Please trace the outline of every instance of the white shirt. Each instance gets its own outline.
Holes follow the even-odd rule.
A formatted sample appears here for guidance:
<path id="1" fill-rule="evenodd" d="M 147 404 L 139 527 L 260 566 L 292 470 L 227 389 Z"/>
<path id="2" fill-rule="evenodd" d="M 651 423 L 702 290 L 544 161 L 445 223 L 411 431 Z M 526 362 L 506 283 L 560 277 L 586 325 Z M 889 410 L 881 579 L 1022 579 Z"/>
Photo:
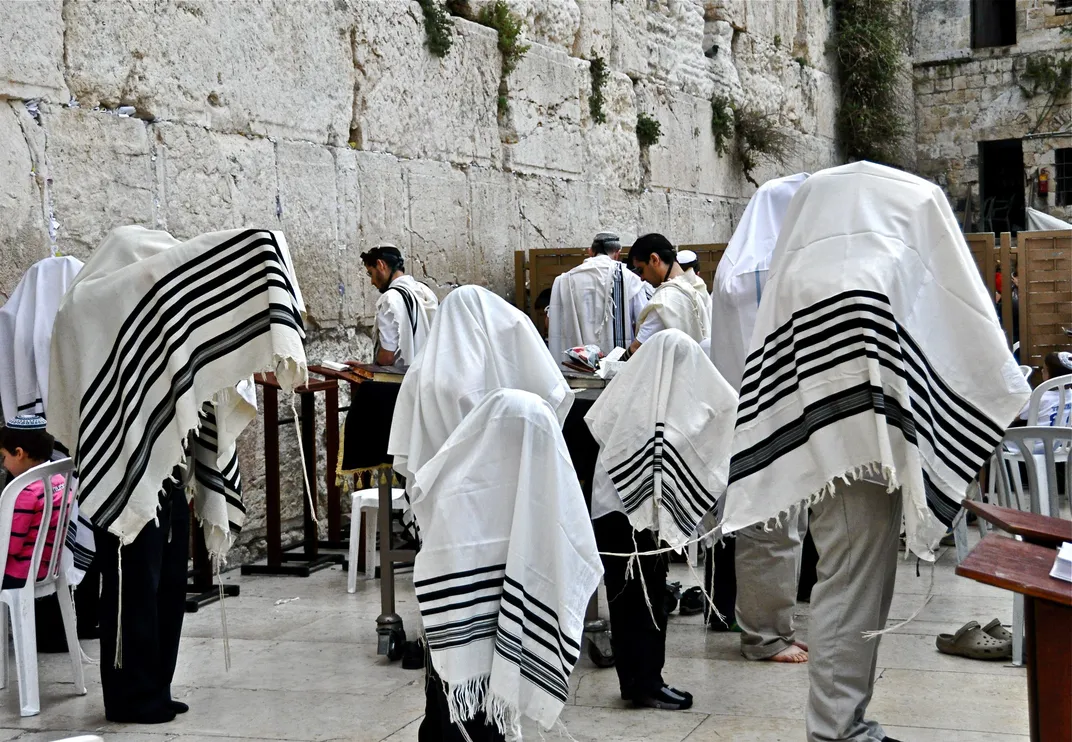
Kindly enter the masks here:
<path id="1" fill-rule="evenodd" d="M 637 342 L 642 344 L 648 341 L 652 336 L 658 332 L 667 329 L 657 313 L 652 312 L 648 314 L 643 323 L 637 330 L 636 337 Z"/>
<path id="2" fill-rule="evenodd" d="M 438 306 L 438 302 L 433 292 L 426 286 L 409 275 L 403 274 L 391 282 L 388 290 L 381 295 L 377 302 L 376 325 L 380 348 L 396 355 L 395 364 L 411 365 L 422 346 Z M 397 291 L 390 291 L 391 287 L 403 288 L 417 301 L 415 306 L 417 327 L 413 330 L 408 323 L 412 321 Z M 403 328 L 401 322 L 406 322 L 405 337 L 401 335 Z"/>

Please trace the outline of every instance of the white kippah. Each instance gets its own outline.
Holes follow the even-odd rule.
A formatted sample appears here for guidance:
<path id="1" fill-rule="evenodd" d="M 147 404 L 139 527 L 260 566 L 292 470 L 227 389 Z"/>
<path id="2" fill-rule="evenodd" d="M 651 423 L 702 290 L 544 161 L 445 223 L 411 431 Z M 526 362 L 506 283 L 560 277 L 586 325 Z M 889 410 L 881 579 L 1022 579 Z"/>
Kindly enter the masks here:
<path id="1" fill-rule="evenodd" d="M 1058 359 L 1063 366 L 1071 370 L 1072 370 L 1072 352 L 1063 351 L 1058 353 Z"/>
<path id="2" fill-rule="evenodd" d="M 680 264 L 686 264 L 696 262 L 698 259 L 696 253 L 690 250 L 683 250 L 677 253 L 677 262 Z"/>

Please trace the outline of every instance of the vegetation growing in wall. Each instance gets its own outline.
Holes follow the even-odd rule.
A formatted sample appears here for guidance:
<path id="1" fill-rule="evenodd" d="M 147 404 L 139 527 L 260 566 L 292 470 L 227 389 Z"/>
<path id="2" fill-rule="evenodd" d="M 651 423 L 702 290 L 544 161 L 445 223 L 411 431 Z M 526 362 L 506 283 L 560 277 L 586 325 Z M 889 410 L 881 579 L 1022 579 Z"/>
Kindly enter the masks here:
<path id="1" fill-rule="evenodd" d="M 848 157 L 892 164 L 898 163 L 903 138 L 907 133 L 907 105 L 901 93 L 904 73 L 902 63 L 907 37 L 907 17 L 901 13 L 901 0 L 835 0 L 835 31 L 833 50 L 837 58 L 841 92 L 841 99 L 837 114 L 838 132 Z"/>
<path id="2" fill-rule="evenodd" d="M 1046 101 L 1030 133 L 1036 133 L 1054 109 L 1060 105 L 1067 105 L 1072 88 L 1072 57 L 1056 58 L 1049 54 L 1027 57 L 1025 69 L 1018 74 L 1018 84 L 1025 97 L 1032 98 L 1042 95 L 1046 96 Z"/>
<path id="3" fill-rule="evenodd" d="M 521 36 L 523 28 L 521 19 L 512 13 L 505 0 L 498 0 L 493 4 L 482 7 L 476 22 L 496 30 L 498 35 L 498 49 L 502 57 L 498 104 L 499 115 L 505 115 L 508 110 L 508 91 L 506 79 L 524 55 L 530 49 L 529 45 L 521 43 Z"/>
<path id="4" fill-rule="evenodd" d="M 452 32 L 454 23 L 446 8 L 436 0 L 418 0 L 423 12 L 426 39 L 425 43 L 430 52 L 437 57 L 444 57 L 448 54 L 453 42 Z"/>
<path id="5" fill-rule="evenodd" d="M 717 95 L 712 98 L 712 129 L 716 150 L 720 157 L 733 148 L 740 160 L 744 176 L 752 184 L 758 187 L 758 183 L 752 175 L 762 159 L 787 165 L 795 150 L 794 140 L 779 123 L 777 115 L 773 113 L 764 113 L 747 106 L 739 106 L 726 96 Z"/>
<path id="6" fill-rule="evenodd" d="M 591 87 L 592 91 L 589 97 L 589 106 L 592 119 L 597 123 L 606 123 L 607 118 L 603 108 L 605 101 L 603 88 L 609 76 L 605 60 L 598 56 L 593 56 L 590 63 Z"/>
<path id="7" fill-rule="evenodd" d="M 659 121 L 643 112 L 639 112 L 637 117 L 636 132 L 639 145 L 642 149 L 647 148 L 657 143 L 661 135 L 661 127 Z"/>

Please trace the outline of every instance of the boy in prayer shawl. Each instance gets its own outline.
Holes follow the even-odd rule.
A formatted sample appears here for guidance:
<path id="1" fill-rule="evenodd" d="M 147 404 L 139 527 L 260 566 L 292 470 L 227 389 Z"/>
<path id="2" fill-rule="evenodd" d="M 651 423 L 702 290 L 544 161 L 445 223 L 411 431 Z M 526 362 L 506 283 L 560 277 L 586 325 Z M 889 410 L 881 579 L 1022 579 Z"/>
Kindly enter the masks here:
<path id="1" fill-rule="evenodd" d="M 411 367 L 423 346 L 438 307 L 438 301 L 432 290 L 404 272 L 404 257 L 395 245 L 384 244 L 360 254 L 372 284 L 382 293 L 376 304 L 377 348 L 374 358 L 376 365 Z"/>
<path id="2" fill-rule="evenodd" d="M 666 237 L 660 234 L 652 233 L 639 237 L 630 250 L 629 263 L 641 278 L 655 287 L 654 293 L 639 317 L 635 339 L 628 349 L 630 354 L 634 353 L 647 341 L 659 331 L 670 328 L 680 330 L 699 343 L 710 336 L 706 288 L 701 289 L 696 282 L 703 283 L 701 279 L 693 279 L 686 275 L 676 260 L 676 250 Z"/>
<path id="3" fill-rule="evenodd" d="M 933 546 L 949 526 L 969 485 L 1031 392 L 1008 348 L 987 293 L 941 188 L 917 177 L 868 162 L 859 162 L 811 175 L 794 196 L 782 225 L 744 370 L 722 526 L 724 534 L 789 516 L 810 504 L 812 534 L 819 556 L 809 624 L 809 692 L 806 720 L 808 742 L 894 742 L 866 713 L 874 688 L 878 641 L 873 633 L 884 630 L 893 594 L 902 513 L 908 549 L 924 560 L 934 561 Z"/>
<path id="4" fill-rule="evenodd" d="M 695 341 L 676 329 L 667 329 L 646 342 L 603 392 L 584 418 L 600 448 L 595 470 L 591 513 L 604 568 L 612 630 L 611 638 L 622 697 L 637 706 L 671 710 L 689 709 L 692 695 L 667 685 L 662 678 L 668 617 L 663 596 L 668 563 L 666 553 L 629 556 L 659 550 L 662 541 L 679 550 L 697 538 L 701 519 L 716 507 L 716 500 L 725 488 L 737 396 Z"/>
<path id="5" fill-rule="evenodd" d="M 425 542 L 420 553 L 440 556 L 421 558 L 417 590 L 430 653 L 426 716 L 419 731 L 420 742 L 499 741 L 514 730 L 519 713 L 549 727 L 561 711 L 563 683 L 575 663 L 585 609 L 598 577 L 599 564 L 575 473 L 560 435 L 551 447 L 547 422 L 552 416 L 559 431 L 575 397 L 528 316 L 491 292 L 478 286 L 462 286 L 450 293 L 437 314 L 423 352 L 405 376 L 397 399 L 388 448 L 396 471 L 404 477 Z M 458 579 L 458 589 L 480 590 L 479 600 L 447 608 L 432 586 L 449 583 L 451 572 L 478 568 L 482 577 Z M 561 643 L 542 635 L 537 624 L 518 623 L 516 609 L 523 605 L 545 625 L 559 627 Z M 451 646 L 447 621 L 474 627 L 460 644 Z M 502 427 L 494 442 L 476 442 L 500 415 L 511 432 Z M 512 397 L 481 404 L 498 390 L 521 390 L 539 399 Z M 518 661 L 543 669 L 528 678 L 517 679 Z M 539 502 L 549 517 L 519 515 Z M 559 658 L 543 656 L 544 641 L 559 648 Z M 552 535 L 541 531 L 548 522 L 564 524 Z M 517 519 L 495 509 L 513 503 Z M 531 583 L 528 576 L 537 572 L 554 578 Z M 517 442 L 533 455 L 502 445 L 504 441 Z M 575 554 L 553 567 L 546 559 Z M 536 571 L 518 573 L 517 567 L 531 563 Z M 470 455 L 480 458 L 480 466 L 464 464 Z M 529 447 L 530 434 L 545 442 Z M 545 548 L 559 538 L 562 550 Z M 459 508 L 443 507 L 448 503 L 466 505 Z M 478 560 L 465 567 L 462 560 Z"/>
<path id="6" fill-rule="evenodd" d="M 609 232 L 601 232 L 596 235 L 582 264 L 557 277 L 554 282 L 548 315 L 550 320 L 549 343 L 553 359 L 562 363 L 569 348 L 592 344 L 607 353 L 616 347 L 628 349 L 634 340 L 635 327 L 647 301 L 640 279 L 620 262 L 621 243 L 617 235 Z"/>
<path id="7" fill-rule="evenodd" d="M 789 663 L 807 662 L 807 646 L 795 638 L 794 616 L 804 537 L 807 531 L 807 509 L 801 508 L 797 516 L 768 529 L 765 524 L 756 524 L 738 532 L 733 549 L 736 592 L 736 622 L 741 631 L 741 652 L 747 659 Z M 793 196 L 807 178 L 808 174 L 797 174 L 765 182 L 752 197 L 718 265 L 711 298 L 711 359 L 738 392 L 746 355 L 780 227 Z M 716 573 L 714 577 L 721 582 L 726 581 Z"/>
<path id="8" fill-rule="evenodd" d="M 682 250 L 677 253 L 677 258 L 678 262 L 685 274 L 692 282 L 696 286 L 697 290 L 703 292 L 705 296 L 708 295 L 707 285 L 699 274 L 700 265 L 698 257 L 694 251 L 690 250 Z"/>

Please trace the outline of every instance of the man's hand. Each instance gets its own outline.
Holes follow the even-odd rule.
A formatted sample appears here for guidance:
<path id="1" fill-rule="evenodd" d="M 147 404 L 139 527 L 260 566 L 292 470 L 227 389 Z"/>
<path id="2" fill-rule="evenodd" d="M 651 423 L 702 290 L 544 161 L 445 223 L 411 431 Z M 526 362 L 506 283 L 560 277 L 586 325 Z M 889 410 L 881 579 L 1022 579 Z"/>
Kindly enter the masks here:
<path id="1" fill-rule="evenodd" d="M 379 365 L 386 366 L 394 365 L 396 359 L 397 351 L 392 351 L 381 348 L 376 352 L 375 363 Z"/>

